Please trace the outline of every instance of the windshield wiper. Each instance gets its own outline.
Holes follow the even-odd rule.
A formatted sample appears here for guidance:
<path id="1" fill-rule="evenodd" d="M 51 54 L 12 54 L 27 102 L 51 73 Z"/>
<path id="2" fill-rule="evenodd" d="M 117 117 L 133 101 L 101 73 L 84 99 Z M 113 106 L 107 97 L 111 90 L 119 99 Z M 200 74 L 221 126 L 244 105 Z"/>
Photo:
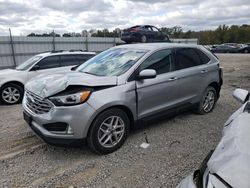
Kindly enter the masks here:
<path id="1" fill-rule="evenodd" d="M 83 73 L 92 75 L 96 76 L 100 76 L 98 75 L 93 73 L 87 72 L 83 71 L 85 72 L 81 72 Z"/>

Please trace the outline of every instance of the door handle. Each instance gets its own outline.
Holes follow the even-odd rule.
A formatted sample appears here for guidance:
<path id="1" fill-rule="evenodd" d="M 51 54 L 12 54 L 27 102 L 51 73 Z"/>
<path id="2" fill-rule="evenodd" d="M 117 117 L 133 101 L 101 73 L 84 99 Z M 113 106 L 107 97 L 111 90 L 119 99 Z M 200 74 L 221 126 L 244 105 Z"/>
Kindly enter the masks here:
<path id="1" fill-rule="evenodd" d="M 178 79 L 177 77 L 172 77 L 167 80 L 169 81 L 174 81 Z"/>
<path id="2" fill-rule="evenodd" d="M 203 74 L 209 72 L 206 70 L 202 70 L 201 73 Z"/>

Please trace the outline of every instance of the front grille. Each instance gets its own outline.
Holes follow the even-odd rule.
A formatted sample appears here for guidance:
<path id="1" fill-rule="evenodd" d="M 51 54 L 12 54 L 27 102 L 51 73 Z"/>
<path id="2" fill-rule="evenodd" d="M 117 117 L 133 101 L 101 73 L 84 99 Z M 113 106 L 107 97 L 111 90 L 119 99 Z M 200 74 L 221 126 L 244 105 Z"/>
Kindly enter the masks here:
<path id="1" fill-rule="evenodd" d="M 43 114 L 49 112 L 51 110 L 52 106 L 46 99 L 43 99 L 38 96 L 27 90 L 26 90 L 25 94 L 26 102 L 25 100 L 26 105 L 30 110 L 36 114 Z"/>

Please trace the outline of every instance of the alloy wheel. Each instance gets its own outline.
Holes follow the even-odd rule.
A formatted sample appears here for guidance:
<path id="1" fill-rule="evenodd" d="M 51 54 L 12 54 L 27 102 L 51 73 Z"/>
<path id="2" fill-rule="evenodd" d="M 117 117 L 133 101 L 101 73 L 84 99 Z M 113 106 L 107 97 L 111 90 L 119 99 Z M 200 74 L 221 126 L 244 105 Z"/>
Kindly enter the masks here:
<path id="1" fill-rule="evenodd" d="M 117 116 L 112 116 L 107 118 L 102 122 L 102 123 L 98 131 L 98 140 L 101 145 L 106 148 L 110 148 L 113 147 L 119 143 L 122 138 L 124 134 L 125 129 L 125 125 L 124 122 L 121 117 Z"/>
<path id="2" fill-rule="evenodd" d="M 6 103 L 13 104 L 17 102 L 20 98 L 21 95 L 19 90 L 17 88 L 13 87 L 7 87 L 3 89 L 2 94 L 2 98 Z"/>
<path id="3" fill-rule="evenodd" d="M 213 91 L 208 91 L 206 95 L 205 96 L 203 103 L 203 107 L 202 105 L 204 111 L 206 112 L 210 112 L 213 108 L 215 103 L 215 95 Z"/>

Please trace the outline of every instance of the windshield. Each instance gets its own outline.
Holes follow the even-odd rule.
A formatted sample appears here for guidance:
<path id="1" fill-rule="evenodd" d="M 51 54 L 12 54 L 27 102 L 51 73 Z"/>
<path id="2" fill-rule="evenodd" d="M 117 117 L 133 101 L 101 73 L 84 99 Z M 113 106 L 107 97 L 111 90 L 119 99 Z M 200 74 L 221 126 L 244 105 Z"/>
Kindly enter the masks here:
<path id="1" fill-rule="evenodd" d="M 42 58 L 42 56 L 34 56 L 24 62 L 18 66 L 17 65 L 16 70 L 25 70 L 29 69 L 32 65 Z"/>
<path id="2" fill-rule="evenodd" d="M 126 49 L 124 48 L 119 48 L 115 49 L 111 49 L 103 52 L 84 63 L 76 69 L 78 71 L 98 76 L 118 76 L 124 73 L 134 65 L 146 52 L 145 50 Z"/>

